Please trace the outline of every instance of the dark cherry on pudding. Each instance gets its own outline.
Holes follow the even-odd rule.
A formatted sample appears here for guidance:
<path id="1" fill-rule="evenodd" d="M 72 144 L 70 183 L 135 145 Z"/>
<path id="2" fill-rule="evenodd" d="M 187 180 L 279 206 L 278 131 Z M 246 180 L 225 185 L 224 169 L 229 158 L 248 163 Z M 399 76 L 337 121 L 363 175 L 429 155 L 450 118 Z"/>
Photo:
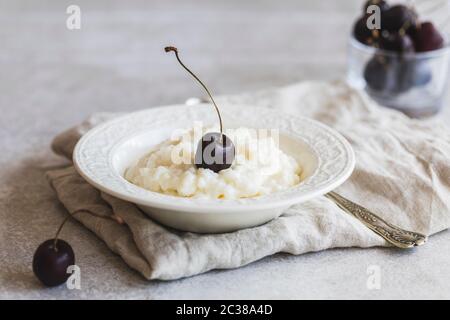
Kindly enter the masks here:
<path id="1" fill-rule="evenodd" d="M 196 151 L 194 164 L 198 168 L 208 169 L 217 173 L 230 167 L 235 157 L 235 147 L 231 139 L 226 136 L 223 132 L 222 118 L 218 107 L 207 87 L 190 69 L 186 67 L 179 57 L 177 47 L 169 46 L 164 48 L 166 52 L 174 52 L 179 63 L 203 88 L 207 93 L 213 104 L 219 119 L 220 127 L 220 132 L 214 132 L 205 134 L 199 142 Z"/>
<path id="2" fill-rule="evenodd" d="M 32 265 L 34 274 L 43 284 L 50 287 L 59 285 L 65 282 L 71 274 L 66 273 L 68 267 L 75 264 L 75 256 L 71 246 L 66 241 L 59 239 L 49 239 L 42 243 L 35 252 Z"/>
<path id="3" fill-rule="evenodd" d="M 230 167 L 231 166 L 235 156 L 235 148 L 233 142 L 225 135 L 218 132 L 212 132 L 204 135 L 198 145 L 195 157 L 195 164 L 197 168 L 209 169 L 217 173 Z"/>

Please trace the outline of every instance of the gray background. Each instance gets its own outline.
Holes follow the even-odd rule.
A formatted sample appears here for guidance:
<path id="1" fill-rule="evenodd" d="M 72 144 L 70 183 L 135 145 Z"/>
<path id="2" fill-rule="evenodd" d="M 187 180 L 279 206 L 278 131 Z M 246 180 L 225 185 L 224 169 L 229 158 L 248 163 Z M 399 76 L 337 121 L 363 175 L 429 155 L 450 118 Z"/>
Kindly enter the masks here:
<path id="1" fill-rule="evenodd" d="M 425 247 L 407 252 L 390 249 L 356 249 L 333 250 L 294 257 L 282 254 L 267 258 L 237 270 L 215 271 L 203 275 L 171 282 L 147 281 L 127 266 L 91 233 L 75 222 L 68 222 L 61 236 L 73 245 L 82 274 L 82 290 L 67 290 L 64 286 L 45 290 L 35 278 L 31 270 L 32 254 L 39 243 L 51 237 L 66 214 L 43 175 L 46 169 L 64 162 L 50 153 L 49 144 L 55 134 L 79 122 L 95 111 L 130 111 L 159 105 L 184 102 L 187 97 L 203 95 L 196 84 L 162 51 L 165 45 L 174 44 L 182 50 L 184 59 L 208 84 L 215 94 L 227 94 L 283 85 L 306 79 L 328 80 L 343 78 L 345 74 L 346 42 L 352 22 L 361 9 L 362 1 L 351 0 L 225 1 L 188 0 L 166 1 L 17 1 L 0 1 L 0 298 L 218 298 L 450 298 L 450 232 L 446 231 L 434 236 Z M 82 30 L 70 31 L 65 28 L 66 6 L 77 3 L 82 9 Z M 381 268 L 381 290 L 367 290 L 367 267 L 376 264 Z M 446 108 L 440 116 L 450 120 L 450 109 Z"/>

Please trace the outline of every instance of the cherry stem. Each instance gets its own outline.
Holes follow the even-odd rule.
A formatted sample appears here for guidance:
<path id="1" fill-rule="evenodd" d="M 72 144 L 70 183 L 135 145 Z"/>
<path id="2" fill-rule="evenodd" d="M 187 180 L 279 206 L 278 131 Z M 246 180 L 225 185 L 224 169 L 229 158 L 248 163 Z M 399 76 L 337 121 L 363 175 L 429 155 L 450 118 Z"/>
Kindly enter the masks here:
<path id="1" fill-rule="evenodd" d="M 80 213 L 81 212 L 88 212 L 88 213 L 100 218 L 106 218 L 111 219 L 119 223 L 119 224 L 123 224 L 124 222 L 122 218 L 114 214 L 112 216 L 108 216 L 100 215 L 88 210 L 83 209 L 79 209 L 69 214 L 63 221 L 60 225 L 56 233 L 53 244 L 54 251 L 58 251 L 57 247 L 57 243 L 59 235 L 62 230 L 63 227 L 68 220 L 76 214 Z"/>
<path id="2" fill-rule="evenodd" d="M 221 136 L 223 135 L 223 131 L 222 120 L 219 109 L 216 103 L 208 89 L 204 83 L 187 67 L 184 64 L 180 59 L 178 54 L 178 50 L 177 48 L 172 46 L 167 46 L 169 47 L 165 47 L 165 52 L 169 52 L 173 51 L 180 65 L 192 76 L 198 81 L 205 90 L 209 96 L 216 110 L 217 114 L 219 118 L 220 126 L 220 130 Z"/>
<path id="3" fill-rule="evenodd" d="M 72 215 L 77 213 L 81 211 L 77 211 L 67 216 L 60 225 L 56 233 L 54 240 L 53 247 L 55 251 L 58 251 L 57 246 L 58 237 L 64 225 L 68 220 L 68 219 L 72 217 Z"/>

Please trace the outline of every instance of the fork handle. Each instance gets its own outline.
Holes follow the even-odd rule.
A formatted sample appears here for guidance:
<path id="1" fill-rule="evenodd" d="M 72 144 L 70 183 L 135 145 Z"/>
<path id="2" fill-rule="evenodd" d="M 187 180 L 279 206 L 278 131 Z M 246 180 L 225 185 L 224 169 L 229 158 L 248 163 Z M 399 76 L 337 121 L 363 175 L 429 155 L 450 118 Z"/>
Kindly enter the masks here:
<path id="1" fill-rule="evenodd" d="M 399 248 L 405 249 L 423 245 L 427 240 L 427 236 L 422 234 L 402 229 L 385 221 L 384 220 L 367 209 L 357 204 L 334 192 L 330 192 L 324 195 L 335 202 L 339 207 L 359 220 L 370 229 L 382 237 L 391 244 Z"/>

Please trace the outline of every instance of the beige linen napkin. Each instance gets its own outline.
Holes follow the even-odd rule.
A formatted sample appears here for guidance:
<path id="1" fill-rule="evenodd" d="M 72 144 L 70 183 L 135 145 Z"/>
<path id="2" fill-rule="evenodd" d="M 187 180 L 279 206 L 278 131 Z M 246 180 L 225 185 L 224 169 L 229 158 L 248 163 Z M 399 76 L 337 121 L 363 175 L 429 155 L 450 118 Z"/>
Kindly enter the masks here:
<path id="1" fill-rule="evenodd" d="M 306 116 L 322 121 L 342 133 L 351 142 L 356 154 L 356 168 L 350 179 L 337 190 L 342 195 L 369 208 L 387 220 L 404 228 L 430 235 L 448 228 L 450 224 L 450 131 L 436 120 L 426 121 L 412 120 L 397 112 L 379 107 L 362 93 L 354 91 L 342 83 L 304 82 L 282 88 L 218 99 L 222 108 L 234 103 L 252 104 L 275 109 L 284 112 Z M 267 256 L 280 252 L 298 254 L 338 247 L 360 247 L 387 246 L 386 242 L 364 226 L 356 219 L 340 210 L 332 201 L 322 197 L 291 207 L 279 218 L 264 225 L 231 233 L 208 235 L 181 232 L 164 227 L 152 221 L 134 205 L 100 192 L 87 183 L 70 167 L 49 171 L 48 177 L 60 200 L 70 213 L 79 212 L 74 217 L 96 234 L 131 267 L 139 271 L 145 278 L 170 280 L 202 273 L 214 269 L 236 268 Z M 54 151 L 70 159 L 75 143 L 86 130 L 118 114 L 97 114 L 81 125 L 67 131 L 55 138 L 52 146 Z M 125 223 L 119 224 L 107 216 L 120 216 Z"/>

